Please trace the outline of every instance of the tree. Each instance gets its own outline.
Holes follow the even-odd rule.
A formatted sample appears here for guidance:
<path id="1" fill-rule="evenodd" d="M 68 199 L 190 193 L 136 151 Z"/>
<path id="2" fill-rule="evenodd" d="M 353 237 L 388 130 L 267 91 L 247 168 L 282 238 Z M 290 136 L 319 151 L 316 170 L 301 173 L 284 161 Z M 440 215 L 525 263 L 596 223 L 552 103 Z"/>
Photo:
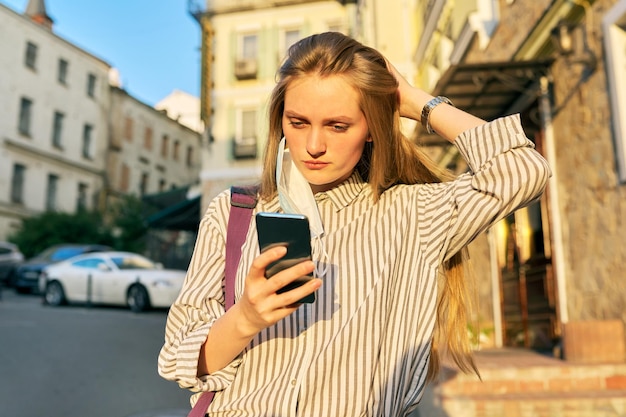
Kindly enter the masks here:
<path id="1" fill-rule="evenodd" d="M 139 198 L 132 196 L 123 196 L 115 203 L 112 206 L 110 214 L 113 227 L 113 234 L 115 238 L 115 247 L 120 250 L 125 250 L 138 253 L 143 253 L 146 246 L 146 238 L 148 231 L 148 227 L 145 220 L 146 211 L 146 207 Z"/>
<path id="2" fill-rule="evenodd" d="M 50 246 L 57 244 L 77 243 L 100 244 L 110 246 L 115 249 L 139 253 L 143 253 L 148 229 L 144 217 L 145 208 L 140 199 L 132 196 L 124 196 L 111 205 L 105 216 L 96 211 L 80 210 L 73 214 L 49 211 L 23 220 L 21 228 L 11 235 L 8 240 L 16 244 L 27 258 L 34 256 Z"/>
<path id="3" fill-rule="evenodd" d="M 32 257 L 52 245 L 64 243 L 83 243 L 102 244 L 112 246 L 114 240 L 110 229 L 103 224 L 101 215 L 96 212 L 81 210 L 74 214 L 55 212 L 45 212 L 39 215 L 24 219 L 21 228 L 15 233 L 9 237 L 10 241 L 18 245 L 25 257 Z"/>

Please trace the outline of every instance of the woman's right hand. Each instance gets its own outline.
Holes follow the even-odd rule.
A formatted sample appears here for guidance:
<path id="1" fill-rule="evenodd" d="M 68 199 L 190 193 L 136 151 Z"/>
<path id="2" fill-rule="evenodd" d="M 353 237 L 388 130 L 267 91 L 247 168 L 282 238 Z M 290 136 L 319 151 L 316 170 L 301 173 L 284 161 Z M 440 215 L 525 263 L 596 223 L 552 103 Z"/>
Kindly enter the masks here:
<path id="1" fill-rule="evenodd" d="M 279 272 L 268 279 L 265 276 L 265 271 L 269 264 L 283 257 L 288 250 L 283 246 L 277 246 L 262 253 L 254 259 L 245 281 L 244 292 L 235 305 L 240 311 L 241 316 L 240 329 L 244 334 L 255 335 L 262 330 L 274 324 L 294 312 L 299 306 L 298 301 L 321 287 L 321 279 L 313 278 L 301 286 L 287 292 L 277 293 L 284 286 L 304 276 L 311 274 L 314 269 L 313 261 L 305 261 Z"/>
<path id="2" fill-rule="evenodd" d="M 260 331 L 274 324 L 294 312 L 299 306 L 298 301 L 321 287 L 321 280 L 317 278 L 309 280 L 304 284 L 292 290 L 278 294 L 279 289 L 301 277 L 312 273 L 314 269 L 314 263 L 310 261 L 305 261 L 284 270 L 274 275 L 269 279 L 265 278 L 265 270 L 269 264 L 283 257 L 286 253 L 286 247 L 278 246 L 264 252 L 254 259 L 249 272 L 245 280 L 244 292 L 235 305 L 213 323 L 206 340 L 201 347 L 198 363 L 198 376 L 210 374 L 224 367 L 238 355 Z"/>

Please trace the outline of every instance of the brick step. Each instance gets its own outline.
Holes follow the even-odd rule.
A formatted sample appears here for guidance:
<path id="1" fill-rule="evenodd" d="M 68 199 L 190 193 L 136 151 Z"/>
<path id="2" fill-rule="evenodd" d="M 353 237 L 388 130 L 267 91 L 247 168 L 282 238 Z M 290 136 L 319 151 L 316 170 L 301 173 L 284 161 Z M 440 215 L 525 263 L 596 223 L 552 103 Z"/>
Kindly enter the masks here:
<path id="1" fill-rule="evenodd" d="M 579 393 L 584 396 L 586 392 L 626 391 L 626 364 L 613 364 L 587 365 L 573 364 L 557 359 L 535 355 L 530 357 L 522 356 L 516 357 L 517 361 L 510 357 L 500 361 L 499 357 L 486 354 L 477 357 L 477 365 L 481 373 L 482 381 L 473 375 L 467 375 L 447 369 L 438 385 L 438 391 L 443 397 L 466 396 L 479 396 L 484 395 L 492 397 L 500 395 L 518 395 L 550 393 L 555 394 Z"/>
<path id="2" fill-rule="evenodd" d="M 447 397 L 444 395 L 441 397 L 445 400 L 453 399 L 463 401 L 515 401 L 538 400 L 564 400 L 575 399 L 579 400 L 592 399 L 623 399 L 626 403 L 626 390 L 597 390 L 599 391 L 556 392 L 551 391 L 501 394 L 489 394 L 483 393 L 470 395 Z"/>
<path id="3" fill-rule="evenodd" d="M 459 417 L 621 417 L 626 415 L 626 390 L 607 390 L 599 391 L 560 393 L 553 392 L 499 395 L 491 396 L 487 395 L 461 396 L 450 398 L 443 397 L 441 399 L 445 405 L 445 415 Z"/>
<path id="4" fill-rule="evenodd" d="M 511 349 L 500 350 L 476 352 L 476 361 L 482 380 L 473 375 L 468 375 L 455 371 L 453 367 L 446 366 L 439 379 L 432 387 L 431 401 L 429 413 L 419 415 L 433 417 L 626 417 L 626 363 L 585 365 L 573 363 L 527 351 Z"/>

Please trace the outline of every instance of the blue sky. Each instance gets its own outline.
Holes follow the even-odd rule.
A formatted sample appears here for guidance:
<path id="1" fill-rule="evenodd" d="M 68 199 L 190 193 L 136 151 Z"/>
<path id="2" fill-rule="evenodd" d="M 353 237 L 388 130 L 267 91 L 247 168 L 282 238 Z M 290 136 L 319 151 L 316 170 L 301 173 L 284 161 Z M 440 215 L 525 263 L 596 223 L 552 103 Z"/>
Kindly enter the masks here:
<path id="1" fill-rule="evenodd" d="M 176 88 L 199 97 L 200 49 L 200 27 L 187 11 L 187 0 L 45 0 L 47 12 L 54 21 L 53 29 L 56 34 L 103 60 L 119 70 L 124 88 L 133 96 L 149 105 L 154 105 Z M 19 13 L 23 13 L 29 0 L 0 0 L 2 4 Z"/>

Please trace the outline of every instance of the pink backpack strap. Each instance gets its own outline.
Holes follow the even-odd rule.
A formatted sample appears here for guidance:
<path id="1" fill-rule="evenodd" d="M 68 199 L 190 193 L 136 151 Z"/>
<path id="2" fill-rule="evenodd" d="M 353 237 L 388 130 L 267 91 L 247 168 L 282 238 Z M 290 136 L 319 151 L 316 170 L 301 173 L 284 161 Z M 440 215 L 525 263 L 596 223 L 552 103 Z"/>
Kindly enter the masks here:
<path id="1" fill-rule="evenodd" d="M 241 255 L 241 248 L 245 240 L 251 219 L 253 210 L 257 203 L 257 196 L 258 186 L 231 186 L 231 207 L 229 217 L 227 232 L 225 263 L 225 282 L 224 286 L 225 300 L 225 309 L 228 309 L 234 305 L 235 301 L 235 282 L 237 269 Z M 202 394 L 187 417 L 204 417 L 209 406 L 213 399 L 214 395 L 214 391 L 207 391 Z"/>
<path id="2" fill-rule="evenodd" d="M 225 271 L 225 308 L 227 309 L 234 305 L 235 299 L 235 278 L 237 269 L 241 255 L 241 248 L 245 240 L 251 219 L 252 212 L 257 202 L 257 193 L 258 187 L 254 186 L 240 187 L 234 185 L 231 189 L 231 206 L 227 232 Z"/>

